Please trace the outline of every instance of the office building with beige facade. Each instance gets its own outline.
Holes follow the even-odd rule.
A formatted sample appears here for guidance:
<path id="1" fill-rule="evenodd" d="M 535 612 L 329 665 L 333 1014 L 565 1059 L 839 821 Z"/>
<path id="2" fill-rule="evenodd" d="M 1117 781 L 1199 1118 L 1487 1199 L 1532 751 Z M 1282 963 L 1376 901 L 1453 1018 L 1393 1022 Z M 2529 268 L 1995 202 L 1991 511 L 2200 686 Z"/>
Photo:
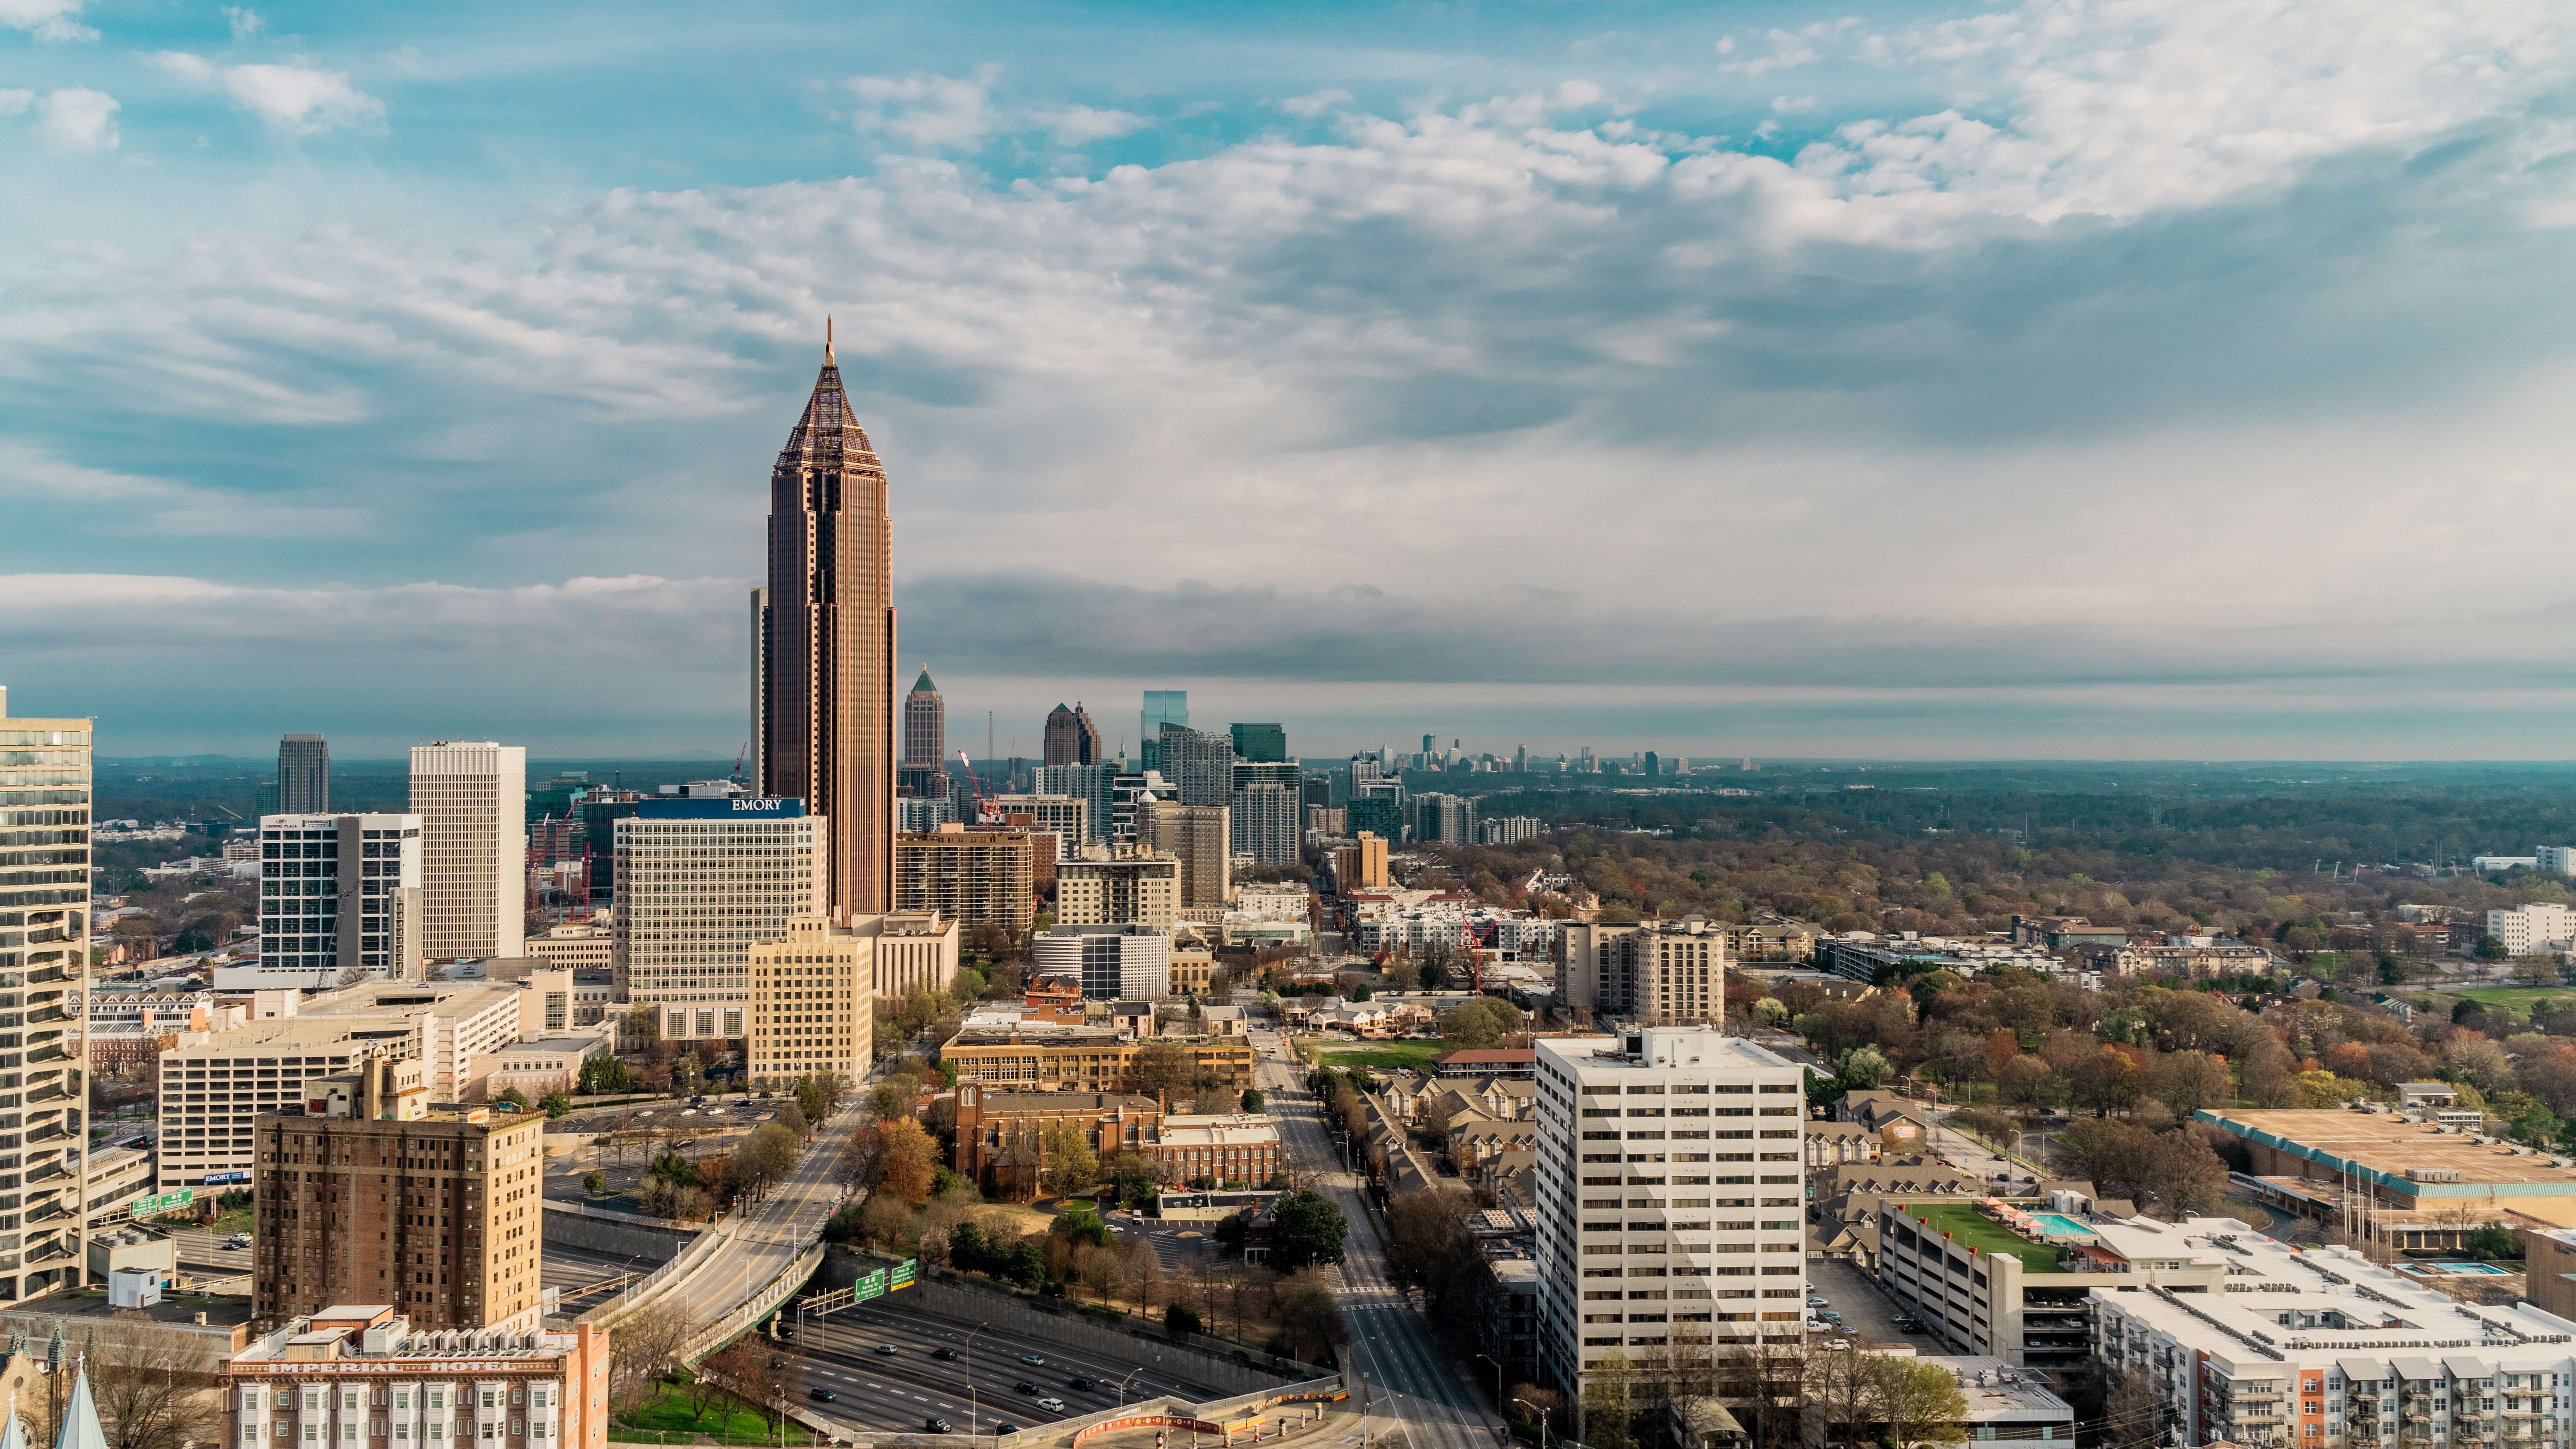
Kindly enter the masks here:
<path id="1" fill-rule="evenodd" d="M 1372 832 L 1361 830 L 1352 843 L 1336 848 L 1333 856 L 1335 889 L 1342 894 L 1364 889 L 1383 889 L 1391 882 L 1388 855 L 1388 841 Z"/>
<path id="2" fill-rule="evenodd" d="M 1222 916 L 1230 895 L 1230 864 L 1233 851 L 1230 806 L 1182 804 L 1162 800 L 1140 806 L 1139 845 L 1167 854 L 1179 861 L 1179 910 L 1184 918 L 1212 921 Z"/>
<path id="3" fill-rule="evenodd" d="M 865 929 L 841 926 L 816 917 L 790 921 L 780 937 L 754 945 L 749 959 L 750 1000 L 745 1047 L 748 1069 L 755 1085 L 767 1089 L 809 1074 L 841 1073 L 854 1083 L 865 1077 L 872 1059 L 875 937 Z"/>
<path id="4" fill-rule="evenodd" d="M 442 961 L 520 957 L 523 949 L 526 855 L 526 750 L 493 742 L 438 742 L 410 750 L 410 812 L 421 817 L 421 950 L 426 959 Z"/>
<path id="5" fill-rule="evenodd" d="M 1058 866 L 1056 919 L 1059 925 L 1140 925 L 1167 933 L 1181 916 L 1181 861 L 1170 855 L 1134 847 L 1097 848 Z"/>
<path id="6" fill-rule="evenodd" d="M 1651 921 L 1628 925 L 1569 923 L 1565 928 L 1560 1001 L 1633 1025 L 1666 1026 L 1724 1021 L 1725 927 L 1692 918 L 1681 921 Z"/>
<path id="7" fill-rule="evenodd" d="M 828 822 L 807 813 L 801 800 L 748 796 L 735 799 L 670 799 L 641 801 L 634 816 L 614 822 L 619 901 L 614 920 L 615 975 L 620 1001 L 654 1009 L 663 1035 L 683 1039 L 742 1038 L 750 999 L 748 965 L 752 945 L 784 935 L 788 922 L 826 913 Z"/>
<path id="8" fill-rule="evenodd" d="M 260 1445 L 364 1445 L 368 1449 L 445 1449 L 468 1442 L 496 1449 L 607 1449 L 610 1334 L 584 1321 L 565 1331 L 472 1331 L 419 1329 L 396 1305 L 381 1302 L 335 1305 L 291 1319 L 252 1341 L 223 1366 L 223 1440 L 250 1449 Z"/>

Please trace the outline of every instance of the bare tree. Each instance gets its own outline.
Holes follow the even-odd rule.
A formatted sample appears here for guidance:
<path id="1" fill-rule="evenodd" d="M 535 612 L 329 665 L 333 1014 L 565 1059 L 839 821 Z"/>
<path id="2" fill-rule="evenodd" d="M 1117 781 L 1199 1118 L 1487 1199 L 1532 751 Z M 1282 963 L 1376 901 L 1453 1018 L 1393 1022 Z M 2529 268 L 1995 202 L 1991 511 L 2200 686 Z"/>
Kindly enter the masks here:
<path id="1" fill-rule="evenodd" d="M 619 1318 L 611 1337 L 613 1356 L 610 1387 L 611 1410 L 618 1414 L 631 1414 L 651 1398 L 661 1377 L 677 1364 L 692 1330 L 686 1312 L 677 1304 L 656 1304 Z"/>
<path id="2" fill-rule="evenodd" d="M 209 1366 L 203 1354 L 172 1342 L 176 1335 L 136 1333 L 112 1326 L 100 1339 L 86 1369 L 96 1406 L 121 1449 L 185 1449 L 193 1443 L 212 1443 L 222 1436 L 222 1410 L 218 1390 L 209 1387 Z"/>

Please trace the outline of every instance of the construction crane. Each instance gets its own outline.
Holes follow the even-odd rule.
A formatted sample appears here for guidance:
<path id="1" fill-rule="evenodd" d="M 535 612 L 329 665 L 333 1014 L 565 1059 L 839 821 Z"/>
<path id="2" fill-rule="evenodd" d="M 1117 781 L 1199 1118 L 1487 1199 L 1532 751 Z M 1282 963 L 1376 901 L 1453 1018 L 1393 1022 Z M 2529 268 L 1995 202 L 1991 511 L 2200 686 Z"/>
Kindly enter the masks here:
<path id="1" fill-rule="evenodd" d="M 989 799 L 975 773 L 966 751 L 962 748 L 957 751 L 957 759 L 965 773 L 974 807 L 974 823 L 981 825 L 999 823 Z"/>
<path id="2" fill-rule="evenodd" d="M 747 758 L 748 741 L 746 740 L 738 751 L 730 779 L 737 784 L 745 783 L 745 766 Z"/>

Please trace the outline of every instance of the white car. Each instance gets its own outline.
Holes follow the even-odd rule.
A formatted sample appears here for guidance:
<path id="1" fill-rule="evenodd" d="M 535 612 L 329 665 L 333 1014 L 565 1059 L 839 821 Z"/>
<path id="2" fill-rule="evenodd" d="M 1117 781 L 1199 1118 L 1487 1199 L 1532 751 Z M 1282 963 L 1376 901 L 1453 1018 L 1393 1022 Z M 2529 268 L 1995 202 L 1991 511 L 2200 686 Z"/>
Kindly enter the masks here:
<path id="1" fill-rule="evenodd" d="M 1813 1333 L 1831 1332 L 1831 1325 L 1819 1319 L 1809 1318 L 1806 1322 L 1806 1331 Z"/>
<path id="2" fill-rule="evenodd" d="M 1062 1399 L 1054 1397 L 1046 1397 L 1035 1400 L 1036 1406 L 1046 1411 L 1060 1413 L 1065 1411 L 1067 1407 L 1066 1403 Z"/>

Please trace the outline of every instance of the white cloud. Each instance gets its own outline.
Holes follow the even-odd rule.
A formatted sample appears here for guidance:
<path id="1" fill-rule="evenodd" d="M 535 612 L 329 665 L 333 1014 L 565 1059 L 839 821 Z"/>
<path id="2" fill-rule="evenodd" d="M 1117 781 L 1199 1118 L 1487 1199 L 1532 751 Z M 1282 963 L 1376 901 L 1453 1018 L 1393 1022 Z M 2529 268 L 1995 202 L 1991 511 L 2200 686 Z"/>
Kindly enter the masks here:
<path id="1" fill-rule="evenodd" d="M 1095 109 L 1085 105 L 1072 105 L 1045 118 L 1051 135 L 1060 145 L 1079 146 L 1095 141 L 1125 136 L 1152 124 L 1146 118 L 1123 111 Z"/>
<path id="2" fill-rule="evenodd" d="M 22 518 L 39 508 L 76 502 L 96 519 L 87 530 L 105 536 L 133 538 L 229 538 L 272 539 L 355 535 L 369 526 L 368 511 L 333 500 L 316 503 L 290 498 L 267 497 L 71 463 L 24 443 L 0 441 L 0 494 Z"/>
<path id="3" fill-rule="evenodd" d="M 886 132 L 923 148 L 944 149 L 971 145 L 1004 126 L 989 94 L 999 67 L 985 66 L 966 79 L 919 72 L 905 77 L 861 76 L 848 81 L 848 87 L 865 108 L 854 120 L 860 129 Z"/>
<path id="4" fill-rule="evenodd" d="M 0 89 L 0 115 L 14 115 L 22 113 L 35 103 L 35 92 L 22 89 Z"/>
<path id="5" fill-rule="evenodd" d="M 84 7 L 85 0 L 0 0 L 0 26 L 31 32 L 38 39 L 54 41 L 84 41 L 98 39 L 97 29 L 79 23 L 74 19 Z"/>
<path id="6" fill-rule="evenodd" d="M 1279 109 L 1289 114 L 1310 119 L 1336 108 L 1349 106 L 1356 100 L 1351 92 L 1341 89 L 1328 89 L 1274 102 Z"/>
<path id="7" fill-rule="evenodd" d="M 121 143 L 115 118 L 121 106 L 107 93 L 80 87 L 56 90 L 35 103 L 37 133 L 55 146 L 68 151 L 91 152 L 115 148 Z"/>
<path id="8" fill-rule="evenodd" d="M 150 62 L 175 78 L 197 85 L 220 84 L 238 105 L 260 118 L 273 129 L 290 134 L 315 134 L 346 127 L 365 127 L 380 124 L 386 111 L 382 100 L 354 88 L 345 72 L 323 70 L 300 60 L 285 64 L 218 65 L 190 52 L 162 51 L 150 57 Z"/>
<path id="9" fill-rule="evenodd" d="M 226 6 L 222 10 L 228 22 L 233 40 L 237 43 L 254 38 L 268 28 L 268 22 L 249 7 Z"/>

